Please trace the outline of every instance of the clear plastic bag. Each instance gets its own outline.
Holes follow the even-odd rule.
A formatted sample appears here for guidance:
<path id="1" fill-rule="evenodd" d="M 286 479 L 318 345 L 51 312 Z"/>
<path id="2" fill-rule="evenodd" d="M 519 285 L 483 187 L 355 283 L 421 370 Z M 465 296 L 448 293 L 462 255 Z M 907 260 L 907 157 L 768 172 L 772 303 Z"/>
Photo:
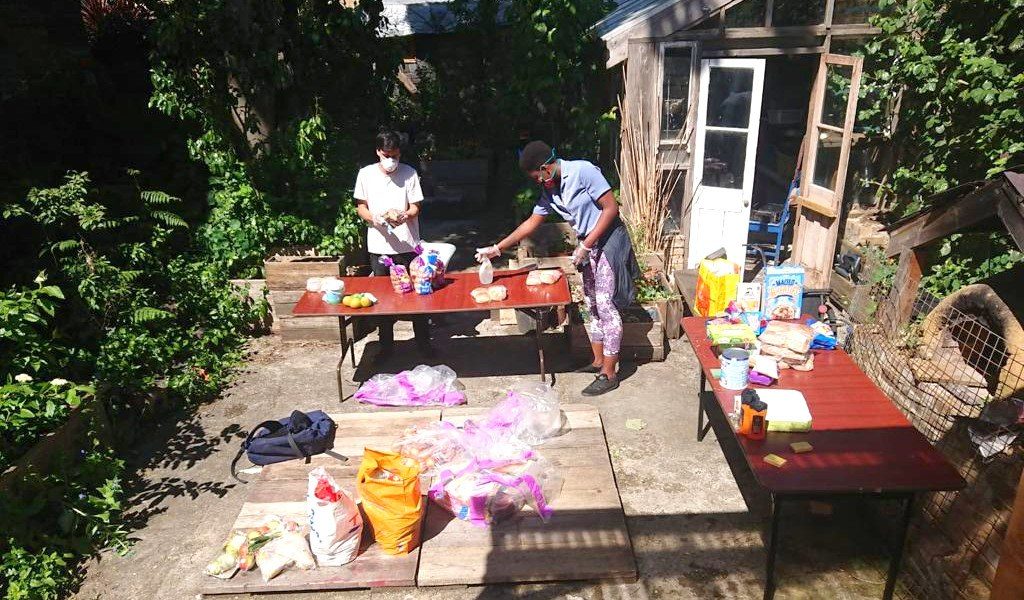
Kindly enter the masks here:
<path id="1" fill-rule="evenodd" d="M 433 249 L 425 250 L 421 245 L 417 245 L 415 249 L 417 256 L 410 262 L 410 272 L 414 288 L 418 294 L 428 294 L 444 285 L 446 268 L 445 264 L 439 255 L 438 251 Z"/>
<path id="2" fill-rule="evenodd" d="M 466 403 L 466 399 L 454 371 L 445 365 L 435 367 L 420 365 L 409 371 L 404 371 L 396 375 L 390 374 L 381 374 L 371 377 L 353 396 L 360 402 L 382 406 L 418 406 L 433 405 L 452 406 Z"/>
<path id="3" fill-rule="evenodd" d="M 467 453 L 463 440 L 463 433 L 451 423 L 442 421 L 425 426 L 416 426 L 410 427 L 395 445 L 395 449 L 404 457 L 411 458 L 419 462 L 424 474 L 433 474 L 436 470 L 465 460 Z"/>
<path id="4" fill-rule="evenodd" d="M 413 291 L 413 284 L 408 270 L 404 265 L 396 264 L 390 256 L 385 255 L 380 257 L 379 262 L 389 268 L 389 275 L 391 283 L 395 292 L 401 294 L 407 293 Z"/>
<path id="5" fill-rule="evenodd" d="M 557 393 L 545 382 L 519 382 L 511 388 L 506 399 L 492 409 L 484 421 L 488 427 L 504 427 L 510 429 L 514 436 L 530 446 L 542 444 L 546 439 L 559 434 L 562 429 L 561 414 Z"/>

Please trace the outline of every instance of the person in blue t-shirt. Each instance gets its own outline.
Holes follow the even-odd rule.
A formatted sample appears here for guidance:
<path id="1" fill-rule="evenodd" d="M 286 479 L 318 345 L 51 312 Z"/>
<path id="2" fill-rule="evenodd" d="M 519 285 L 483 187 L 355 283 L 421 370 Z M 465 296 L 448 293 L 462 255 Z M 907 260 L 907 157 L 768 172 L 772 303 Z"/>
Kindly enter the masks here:
<path id="1" fill-rule="evenodd" d="M 519 157 L 520 167 L 543 188 L 530 217 L 508 236 L 496 244 L 478 251 L 477 261 L 496 257 L 534 232 L 550 213 L 556 213 L 572 227 L 579 239 L 572 258 L 583 278 L 585 301 L 590 317 L 587 327 L 594 359 L 578 371 L 597 374 L 595 378 L 582 392 L 585 396 L 601 395 L 619 387 L 617 367 L 622 336 L 622 320 L 619 311 L 635 301 L 635 281 L 639 270 L 627 230 L 619 215 L 619 209 L 610 186 L 598 167 L 586 160 L 565 160 L 557 158 L 555 150 L 542 141 L 532 141 L 525 146 Z"/>

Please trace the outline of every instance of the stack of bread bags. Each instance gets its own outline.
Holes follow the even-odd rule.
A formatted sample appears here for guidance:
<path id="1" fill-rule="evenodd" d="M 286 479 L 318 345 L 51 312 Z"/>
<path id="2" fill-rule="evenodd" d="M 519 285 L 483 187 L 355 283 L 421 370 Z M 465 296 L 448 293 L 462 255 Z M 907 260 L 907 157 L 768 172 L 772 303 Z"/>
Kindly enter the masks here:
<path id="1" fill-rule="evenodd" d="M 770 356 L 776 359 L 780 369 L 791 368 L 800 371 L 809 371 L 813 369 L 813 356 L 810 352 L 810 346 L 814 336 L 813 330 L 808 326 L 803 324 L 780 321 L 771 321 L 758 338 L 760 345 L 760 354 Z"/>

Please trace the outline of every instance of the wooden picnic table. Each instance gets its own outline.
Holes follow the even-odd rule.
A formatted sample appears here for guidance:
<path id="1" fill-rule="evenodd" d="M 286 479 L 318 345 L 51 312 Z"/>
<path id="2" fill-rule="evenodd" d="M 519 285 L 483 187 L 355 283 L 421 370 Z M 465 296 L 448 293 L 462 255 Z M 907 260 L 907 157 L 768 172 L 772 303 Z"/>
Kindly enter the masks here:
<path id="1" fill-rule="evenodd" d="M 769 432 L 764 440 L 753 440 L 732 431 L 757 482 L 771 494 L 771 512 L 764 598 L 773 598 L 775 589 L 775 566 L 781 505 L 788 501 L 854 496 L 896 500 L 902 502 L 903 510 L 898 537 L 892 554 L 883 598 L 892 599 L 916 492 L 954 490 L 965 487 L 965 481 L 953 467 L 906 418 L 842 349 L 828 351 L 815 351 L 813 371 L 782 370 L 775 388 L 799 390 L 805 398 L 813 419 L 812 431 L 802 433 Z M 700 364 L 700 385 L 698 403 L 698 440 L 702 440 L 711 426 L 703 418 L 714 413 L 729 422 L 735 398 L 740 392 L 723 388 L 710 372 L 721 365 L 707 337 L 704 317 L 687 317 L 682 320 L 683 328 Z M 765 463 L 762 458 L 771 452 L 788 460 L 780 469 Z M 813 447 L 812 452 L 797 454 L 788 445 L 797 441 L 808 441 Z"/>
<path id="2" fill-rule="evenodd" d="M 564 306 L 572 301 L 566 277 L 561 277 L 555 284 L 527 286 L 526 279 L 531 268 L 512 271 L 495 271 L 493 285 L 503 285 L 508 289 L 506 300 L 477 304 L 470 295 L 470 290 L 481 286 L 476 273 L 465 272 L 447 273 L 445 285 L 431 294 L 420 295 L 413 292 L 401 294 L 395 292 L 388 276 L 342 277 L 346 294 L 371 293 L 378 299 L 378 303 L 368 308 L 352 308 L 339 304 L 335 305 L 324 302 L 319 292 L 306 292 L 294 306 L 293 317 L 314 317 L 337 316 L 339 320 L 342 351 L 336 368 L 339 398 L 345 401 L 341 372 L 342 364 L 351 346 L 352 366 L 356 367 L 354 341 L 347 335 L 347 326 L 353 319 L 392 316 L 428 315 L 445 313 L 487 311 L 498 309 L 515 309 L 535 319 L 535 335 L 541 380 L 546 379 L 544 353 L 541 337 L 542 322 L 547 314 L 558 306 Z"/>

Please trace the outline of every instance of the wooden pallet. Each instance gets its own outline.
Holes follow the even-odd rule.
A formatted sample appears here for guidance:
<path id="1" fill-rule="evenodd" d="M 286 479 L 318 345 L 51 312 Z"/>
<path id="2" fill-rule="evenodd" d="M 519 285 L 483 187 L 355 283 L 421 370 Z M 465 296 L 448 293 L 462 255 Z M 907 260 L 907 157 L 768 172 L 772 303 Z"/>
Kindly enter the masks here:
<path id="1" fill-rule="evenodd" d="M 563 405 L 569 431 L 538 448 L 540 454 L 553 463 L 565 480 L 563 489 L 552 505 L 556 513 L 546 525 L 532 510 L 526 509 L 519 518 L 490 528 L 482 528 L 452 518 L 451 514 L 432 502 L 428 507 L 416 584 L 426 586 L 602 579 L 635 581 L 637 568 L 609 456 L 598 408 L 583 404 Z M 458 424 L 487 410 L 482 408 L 454 408 L 443 410 L 442 419 Z"/>
<path id="2" fill-rule="evenodd" d="M 260 525 L 267 515 L 277 515 L 302 521 L 309 517 L 305 501 L 308 471 L 317 466 L 324 466 L 344 489 L 355 497 L 355 480 L 364 447 L 389 449 L 409 425 L 437 422 L 442 414 L 437 408 L 413 411 L 396 411 L 331 415 L 338 426 L 335 441 L 334 452 L 350 457 L 347 463 L 325 454 L 314 457 L 309 465 L 297 460 L 266 466 L 259 477 L 249 485 L 249 494 L 232 528 L 254 527 Z M 200 594 L 207 595 L 294 591 L 337 590 L 391 586 L 414 586 L 420 549 L 403 556 L 391 556 L 383 553 L 373 541 L 369 527 L 364 526 L 362 552 L 355 561 L 340 567 L 322 567 L 309 571 L 289 569 L 268 582 L 263 582 L 258 570 L 237 573 L 232 579 L 223 581 L 210 578 Z"/>
<path id="3" fill-rule="evenodd" d="M 637 568 L 610 462 L 599 411 L 588 404 L 563 405 L 567 432 L 541 446 L 538 451 L 556 467 L 564 479 L 563 489 L 553 504 L 555 515 L 546 525 L 529 508 L 512 521 L 484 529 L 456 519 L 439 505 L 425 501 L 426 511 L 422 547 L 405 556 L 383 555 L 365 527 L 362 553 L 353 563 L 340 567 L 325 567 L 310 571 L 290 569 L 266 583 L 255 570 L 222 582 L 211 578 L 200 594 L 209 595 L 296 591 L 320 591 L 392 586 L 397 587 L 596 579 L 636 580 Z M 346 463 L 325 454 L 313 458 L 309 465 L 296 460 L 269 466 L 250 484 L 249 495 L 232 528 L 257 527 L 269 514 L 305 520 L 307 513 L 305 498 L 308 471 L 323 465 L 348 492 L 355 496 L 354 479 L 365 447 L 388 449 L 409 425 L 432 423 L 442 418 L 458 425 L 487 411 L 483 408 L 455 408 L 442 411 L 434 409 L 331 415 L 338 427 L 333 451 L 350 457 Z"/>

